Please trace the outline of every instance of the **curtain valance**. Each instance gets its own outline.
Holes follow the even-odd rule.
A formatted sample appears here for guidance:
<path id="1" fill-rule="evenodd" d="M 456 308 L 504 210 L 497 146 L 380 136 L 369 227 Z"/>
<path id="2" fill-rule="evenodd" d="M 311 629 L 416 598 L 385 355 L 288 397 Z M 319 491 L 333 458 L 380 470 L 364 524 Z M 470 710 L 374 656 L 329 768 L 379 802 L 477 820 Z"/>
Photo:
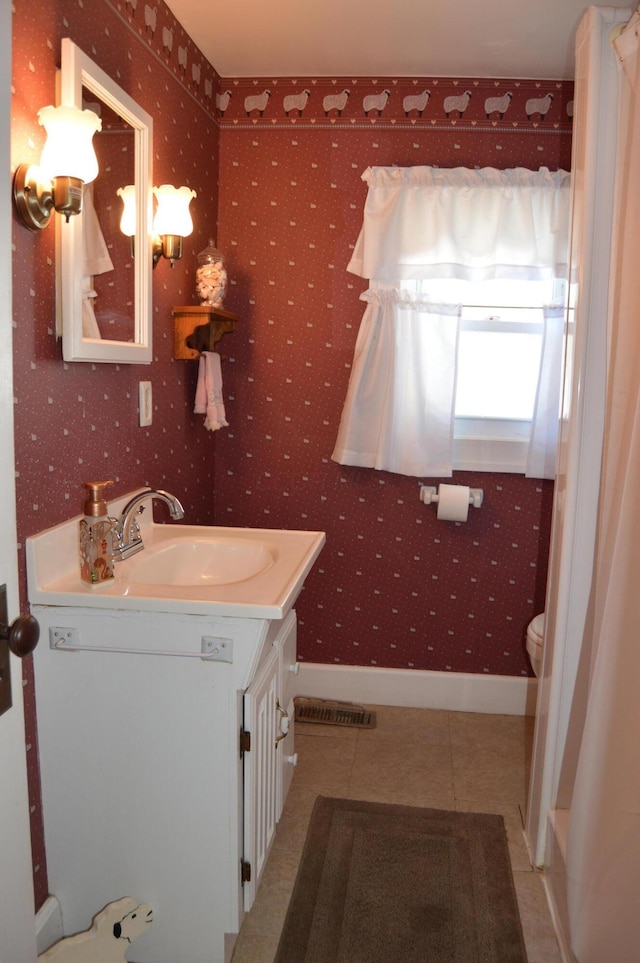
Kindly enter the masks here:
<path id="1" fill-rule="evenodd" d="M 567 276 L 570 175 L 567 171 L 530 171 L 523 168 L 501 171 L 491 168 L 473 170 L 464 168 L 446 169 L 422 166 L 409 168 L 381 167 L 368 168 L 361 177 L 369 185 L 362 228 L 347 270 L 372 281 L 392 282 L 406 279 L 455 278 L 470 280 L 487 280 L 496 278 L 536 280 Z"/>

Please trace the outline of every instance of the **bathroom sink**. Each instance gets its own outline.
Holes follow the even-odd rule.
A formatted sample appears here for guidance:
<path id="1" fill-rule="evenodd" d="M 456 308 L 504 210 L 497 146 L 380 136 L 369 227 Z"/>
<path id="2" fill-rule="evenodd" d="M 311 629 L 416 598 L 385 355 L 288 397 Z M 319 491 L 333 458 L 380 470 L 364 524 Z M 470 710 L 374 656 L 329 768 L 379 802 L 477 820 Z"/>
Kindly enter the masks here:
<path id="1" fill-rule="evenodd" d="M 115 562 L 115 579 L 92 586 L 81 581 L 78 554 L 78 517 L 28 538 L 26 542 L 27 572 L 30 603 L 38 605 L 75 606 L 95 609 L 134 610 L 265 619 L 283 619 L 292 607 L 325 542 L 324 532 L 278 529 L 263 529 L 154 523 L 151 512 L 144 512 L 139 519 L 144 548 L 129 558 Z M 108 507 L 116 517 L 131 496 L 126 496 Z"/>
<path id="2" fill-rule="evenodd" d="M 275 563 L 274 555 L 263 542 L 243 540 L 237 537 L 229 536 L 224 538 L 185 538 L 177 537 L 141 552 L 133 560 L 131 578 L 134 582 L 148 585 L 197 586 L 227 585 L 250 579 L 264 572 Z"/>

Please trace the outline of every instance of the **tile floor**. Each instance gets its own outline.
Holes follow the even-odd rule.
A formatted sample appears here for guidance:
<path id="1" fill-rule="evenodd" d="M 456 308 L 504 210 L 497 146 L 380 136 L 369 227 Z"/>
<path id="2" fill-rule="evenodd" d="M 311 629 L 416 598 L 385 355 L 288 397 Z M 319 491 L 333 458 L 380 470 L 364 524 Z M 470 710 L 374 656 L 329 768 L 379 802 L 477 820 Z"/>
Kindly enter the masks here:
<path id="1" fill-rule="evenodd" d="M 530 865 L 522 832 L 533 731 L 533 718 L 383 707 L 374 707 L 377 714 L 377 728 L 370 730 L 312 724 L 296 724 L 295 742 L 299 761 L 254 906 L 245 919 L 233 954 L 233 963 L 269 963 L 273 961 L 306 834 L 307 823 L 316 795 L 323 795 L 453 810 L 500 813 L 504 816 L 529 963 L 562 963 L 540 876 Z"/>

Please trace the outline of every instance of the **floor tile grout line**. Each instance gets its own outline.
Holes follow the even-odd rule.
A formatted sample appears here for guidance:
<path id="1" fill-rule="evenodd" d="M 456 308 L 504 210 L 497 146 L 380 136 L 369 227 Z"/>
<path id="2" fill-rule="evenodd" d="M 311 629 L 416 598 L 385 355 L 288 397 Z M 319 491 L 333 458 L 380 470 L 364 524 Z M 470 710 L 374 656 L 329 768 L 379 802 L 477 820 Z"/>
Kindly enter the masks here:
<path id="1" fill-rule="evenodd" d="M 550 955 L 550 941 L 556 940 L 552 930 L 544 924 L 540 930 L 540 908 L 527 908 L 537 890 L 533 883 L 533 876 L 541 875 L 534 867 L 526 868 L 522 867 L 514 868 L 514 853 L 510 850 L 513 877 L 521 883 L 529 881 L 522 891 L 523 902 L 521 910 L 528 918 L 524 927 L 529 951 L 529 940 L 533 939 L 531 960 L 539 963 L 543 958 L 547 963 L 558 958 L 554 952 Z M 457 809 L 459 804 L 464 805 L 467 786 L 459 787 L 457 791 L 462 791 L 461 797 L 457 795 L 454 777 L 456 754 L 458 750 L 463 752 L 475 747 L 476 739 L 469 740 L 471 744 L 464 745 L 465 740 L 459 737 L 467 730 L 460 728 L 467 723 L 456 720 L 459 738 L 453 739 L 453 723 L 456 713 L 446 712 L 446 729 L 448 741 L 448 752 L 446 757 L 449 761 L 451 779 L 453 808 Z M 348 775 L 349 795 L 355 786 L 355 770 L 359 756 L 365 747 L 367 734 L 365 730 L 356 732 L 355 739 L 345 740 L 345 746 L 335 749 L 342 753 L 348 744 L 351 755 L 349 766 L 344 766 L 343 773 Z M 260 958 L 260 963 L 272 962 L 276 947 L 263 945 L 261 951 L 255 935 L 250 935 L 246 952 L 239 952 L 238 958 L 234 957 L 234 963 L 253 963 Z M 316 786 L 320 785 L 322 791 L 323 780 L 326 773 L 331 771 L 331 766 L 328 762 L 325 769 L 314 768 L 312 778 L 301 786 L 304 791 L 317 794 Z M 392 720 L 392 725 L 386 730 L 384 738 L 395 742 L 397 752 L 401 751 L 402 746 L 406 744 L 406 736 L 411 727 L 407 726 L 403 733 L 401 726 L 395 727 Z M 518 811 L 519 821 L 522 823 L 523 801 L 511 796 L 500 803 L 494 800 L 506 813 L 507 808 Z M 444 744 L 444 727 L 441 720 L 441 737 Z M 525 773 L 528 767 L 526 761 L 529 757 L 525 749 Z M 467 796 L 466 803 L 472 803 L 474 798 Z M 511 765 L 513 759 L 505 761 L 507 765 Z M 312 750 L 312 743 L 308 743 L 308 748 Z M 538 895 L 532 900 L 535 904 Z M 480 797 L 476 801 L 481 804 Z M 298 825 L 298 833 L 302 830 Z M 270 895 L 265 894 L 268 901 Z M 260 955 L 255 955 L 256 949 Z"/>

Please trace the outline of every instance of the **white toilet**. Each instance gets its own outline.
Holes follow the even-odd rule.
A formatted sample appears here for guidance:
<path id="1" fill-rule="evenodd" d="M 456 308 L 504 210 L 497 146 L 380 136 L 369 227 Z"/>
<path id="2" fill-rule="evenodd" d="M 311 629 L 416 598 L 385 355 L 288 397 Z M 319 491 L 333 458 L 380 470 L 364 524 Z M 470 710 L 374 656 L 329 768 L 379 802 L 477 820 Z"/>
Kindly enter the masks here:
<path id="1" fill-rule="evenodd" d="M 531 666 L 537 678 L 540 674 L 542 659 L 542 653 L 545 615 L 542 613 L 534 617 L 528 626 L 527 631 L 526 649 L 530 660 Z"/>

